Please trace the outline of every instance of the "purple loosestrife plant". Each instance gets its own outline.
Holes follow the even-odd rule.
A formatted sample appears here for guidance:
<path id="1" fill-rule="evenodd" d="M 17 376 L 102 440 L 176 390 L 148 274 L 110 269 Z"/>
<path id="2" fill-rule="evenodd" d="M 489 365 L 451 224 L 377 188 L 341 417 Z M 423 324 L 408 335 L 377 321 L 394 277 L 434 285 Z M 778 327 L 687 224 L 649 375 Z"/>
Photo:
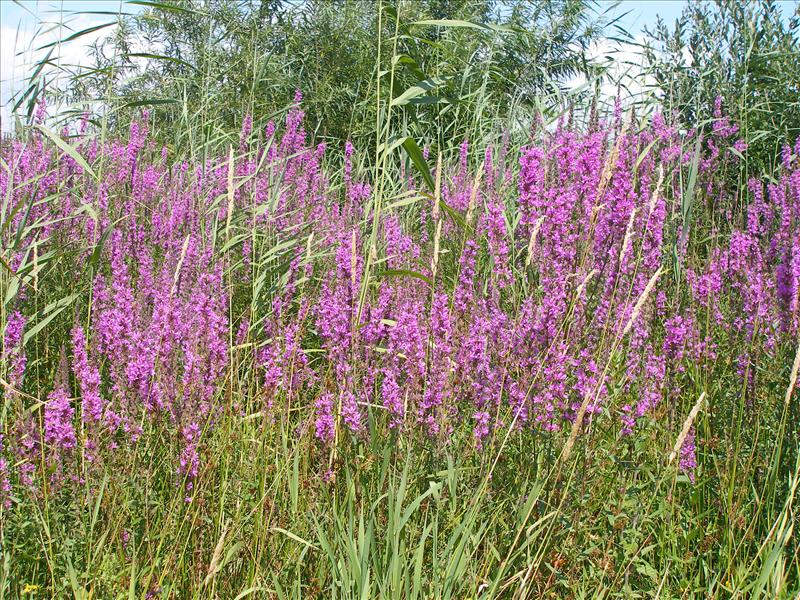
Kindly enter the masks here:
<path id="1" fill-rule="evenodd" d="M 103 141 L 79 134 L 71 145 L 92 164 L 103 161 L 102 180 L 94 181 L 71 156 L 56 151 L 40 133 L 2 146 L 3 160 L 17 170 L 0 170 L 0 196 L 9 197 L 15 232 L 30 203 L 30 222 L 42 223 L 42 239 L 25 232 L 8 260 L 20 272 L 33 249 L 78 248 L 81 262 L 95 255 L 90 308 L 61 343 L 71 352 L 73 400 L 66 384 L 31 380 L 25 356 L 51 357 L 35 338 L 23 346 L 26 317 L 39 321 L 26 281 L 5 318 L 2 371 L 10 386 L 44 398 L 41 427 L 32 416 L 30 396 L 16 395 L 0 461 L 0 494 L 6 504 L 11 485 L 35 488 L 42 456 L 55 473 L 82 446 L 82 457 L 96 466 L 135 456 L 137 444 L 154 442 L 173 449 L 168 468 L 190 501 L 211 464 L 204 463 L 205 445 L 228 410 L 239 416 L 263 412 L 265 428 L 287 419 L 325 446 L 387 432 L 443 445 L 464 436 L 481 448 L 492 433 L 514 425 L 512 434 L 556 443 L 582 417 L 581 432 L 610 413 L 612 430 L 632 440 L 646 424 L 674 411 L 681 390 L 693 382 L 694 370 L 734 362 L 752 397 L 767 369 L 800 333 L 800 169 L 794 156 L 800 147 L 787 147 L 775 182 L 751 181 L 742 193 L 740 217 L 717 174 L 746 150 L 735 127 L 717 106 L 711 132 L 702 140 L 659 113 L 641 127 L 626 126 L 620 108 L 608 123 L 596 118 L 583 130 L 566 117 L 552 130 L 539 125 L 518 153 L 508 141 L 485 149 L 463 141 L 454 165 L 443 160 L 438 177 L 447 211 L 429 201 L 383 207 L 374 245 L 363 225 L 375 216 L 367 212 L 374 182 L 361 178 L 356 147 L 345 143 L 341 182 L 329 172 L 329 148 L 310 141 L 298 95 L 282 126 L 271 122 L 260 133 L 249 114 L 243 121 L 232 166 L 225 151 L 181 162 L 151 140 L 147 117 L 131 124 L 127 140 Z M 694 147 L 700 147 L 696 218 L 683 224 L 683 183 L 694 159 Z M 698 252 L 702 208 L 719 216 Z M 258 375 L 251 394 L 236 394 L 234 383 L 251 370 Z M 694 468 L 694 438 L 686 439 L 680 465 L 690 474 Z M 407 173 L 397 175 L 401 192 L 417 191 L 421 183 Z M 667 270 L 649 291 L 647 285 L 660 267 Z M 370 273 L 365 273 L 365 253 L 374 252 Z M 233 202 L 228 204 L 229 173 L 234 177 Z M 477 173 L 470 154 L 484 158 Z M 49 294 L 51 280 L 36 282 Z M 44 357 L 36 374 L 49 371 Z"/>
<path id="2" fill-rule="evenodd" d="M 18 311 L 13 311 L 7 320 L 3 341 L 3 351 L 2 356 L 6 369 L 8 380 L 11 385 L 17 388 L 22 386 L 24 376 L 27 363 L 27 358 L 23 344 L 23 336 L 26 320 L 24 316 Z"/>

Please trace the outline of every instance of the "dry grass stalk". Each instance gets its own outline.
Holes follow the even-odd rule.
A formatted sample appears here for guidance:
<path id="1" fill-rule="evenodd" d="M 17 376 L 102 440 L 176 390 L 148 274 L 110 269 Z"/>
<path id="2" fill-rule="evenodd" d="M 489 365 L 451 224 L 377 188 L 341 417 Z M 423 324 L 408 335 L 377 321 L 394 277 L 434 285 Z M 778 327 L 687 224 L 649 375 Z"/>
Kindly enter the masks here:
<path id="1" fill-rule="evenodd" d="M 677 456 L 687 437 L 696 417 L 699 412 L 706 397 L 706 392 L 702 392 L 683 424 L 681 431 L 669 456 L 668 460 L 668 464 L 671 464 Z"/>
<path id="2" fill-rule="evenodd" d="M 355 291 L 356 287 L 356 278 L 357 256 L 357 248 L 356 231 L 357 230 L 353 229 L 351 237 L 351 283 L 352 287 L 351 289 Z"/>
<path id="3" fill-rule="evenodd" d="M 229 148 L 227 182 L 227 195 L 228 199 L 226 225 L 226 238 L 229 238 L 230 229 L 234 205 L 234 153 L 232 144 Z"/>
<path id="4" fill-rule="evenodd" d="M 466 217 L 466 224 L 469 225 L 473 217 L 475 211 L 477 196 L 483 176 L 483 166 L 481 166 L 474 180 L 470 196 Z"/>
<path id="5" fill-rule="evenodd" d="M 650 279 L 645 289 L 640 296 L 635 305 L 632 314 L 621 335 L 623 339 L 630 331 L 634 323 L 638 317 L 644 304 L 655 285 L 658 279 L 663 272 L 663 267 L 659 267 Z"/>
<path id="6" fill-rule="evenodd" d="M 631 117 L 625 121 L 616 140 L 613 148 L 607 159 L 603 169 L 598 187 L 597 200 L 601 199 L 611 178 L 615 166 L 619 156 L 621 147 L 626 135 L 632 119 L 632 114 Z"/>
<path id="7" fill-rule="evenodd" d="M 658 178 L 657 183 L 654 189 L 650 199 L 648 214 L 648 219 L 652 214 L 654 209 L 659 195 L 660 195 L 664 176 L 663 165 L 659 165 L 658 170 Z"/>
<path id="8" fill-rule="evenodd" d="M 798 375 L 799 370 L 800 372 L 800 343 L 799 341 L 794 361 L 792 370 L 791 372 L 789 385 L 786 392 L 785 399 L 785 406 L 789 407 L 788 406 L 793 392 L 797 383 Z"/>
<path id="9" fill-rule="evenodd" d="M 440 212 L 441 190 L 442 158 L 440 154 L 437 160 L 435 184 L 433 207 L 432 214 L 434 221 L 439 219 Z"/>
<path id="10" fill-rule="evenodd" d="M 541 215 L 537 220 L 534 225 L 533 229 L 530 236 L 527 248 L 527 256 L 525 266 L 527 268 L 529 267 L 532 261 L 533 255 L 533 249 L 539 233 L 540 229 L 545 217 Z"/>
<path id="11" fill-rule="evenodd" d="M 208 569 L 207 574 L 203 582 L 204 587 L 208 585 L 213 579 L 220 567 L 220 561 L 222 557 L 222 552 L 228 530 L 227 526 L 224 527 L 216 545 Z"/>
<path id="12" fill-rule="evenodd" d="M 594 388 L 587 392 L 579 408 L 572 426 L 569 437 L 565 445 L 560 458 L 562 464 L 566 462 L 571 454 L 590 402 L 597 392 L 597 388 Z M 630 319 L 617 342 L 618 345 L 631 329 L 642 308 L 663 270 L 660 266 L 653 275 L 637 301 Z M 606 374 L 604 368 L 603 376 Z"/>
<path id="13" fill-rule="evenodd" d="M 442 221 L 440 218 L 437 222 L 435 235 L 434 240 L 434 245 L 433 254 L 431 262 L 431 275 L 433 279 L 436 276 L 439 259 L 440 249 L 440 243 L 442 228 Z"/>
<path id="14" fill-rule="evenodd" d="M 579 298 L 582 294 L 589 281 L 597 274 L 600 272 L 596 268 L 589 272 L 576 290 L 576 298 Z"/>
<path id="15" fill-rule="evenodd" d="M 179 259 L 175 271 L 173 283 L 170 294 L 170 297 L 173 297 L 177 288 L 178 282 L 180 278 L 181 269 L 186 256 L 191 235 L 190 234 L 186 236 L 184 241 Z"/>
<path id="16" fill-rule="evenodd" d="M 636 215 L 638 210 L 634 207 L 629 218 L 623 242 L 619 256 L 619 265 L 621 266 L 623 262 L 624 256 L 630 244 L 633 233 L 633 227 L 635 220 Z"/>

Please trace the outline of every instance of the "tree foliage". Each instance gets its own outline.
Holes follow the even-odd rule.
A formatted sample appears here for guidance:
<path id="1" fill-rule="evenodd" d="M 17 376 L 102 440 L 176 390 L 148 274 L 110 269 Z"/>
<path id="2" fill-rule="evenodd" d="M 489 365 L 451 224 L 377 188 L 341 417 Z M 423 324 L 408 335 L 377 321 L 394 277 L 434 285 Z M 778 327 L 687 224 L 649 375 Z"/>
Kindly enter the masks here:
<path id="1" fill-rule="evenodd" d="M 370 0 L 206 0 L 144 2 L 144 11 L 123 17 L 121 27 L 96 47 L 94 68 L 72 82 L 72 100 L 89 99 L 131 107 L 152 104 L 162 118 L 178 120 L 187 114 L 234 128 L 245 112 L 264 117 L 286 105 L 299 88 L 310 122 L 320 125 L 319 135 L 335 139 L 375 137 L 376 112 L 394 98 L 395 122 L 442 137 L 468 134 L 469 122 L 488 117 L 508 118 L 521 108 L 541 109 L 541 96 L 559 90 L 568 78 L 586 71 L 585 49 L 603 33 L 602 20 L 592 0 L 553 0 L 531 3 L 520 0 L 396 0 L 379 5 Z"/>
<path id="2" fill-rule="evenodd" d="M 775 0 L 742 1 L 718 0 L 714 2 L 689 2 L 680 18 L 670 25 L 660 20 L 655 28 L 647 33 L 649 47 L 645 53 L 667 111 L 678 111 L 688 123 L 706 128 L 712 118 L 716 97 L 722 96 L 725 111 L 741 124 L 742 134 L 748 144 L 748 162 L 753 169 L 770 171 L 774 166 L 784 144 L 793 142 L 800 134 L 800 4 L 793 15 L 784 15 Z"/>

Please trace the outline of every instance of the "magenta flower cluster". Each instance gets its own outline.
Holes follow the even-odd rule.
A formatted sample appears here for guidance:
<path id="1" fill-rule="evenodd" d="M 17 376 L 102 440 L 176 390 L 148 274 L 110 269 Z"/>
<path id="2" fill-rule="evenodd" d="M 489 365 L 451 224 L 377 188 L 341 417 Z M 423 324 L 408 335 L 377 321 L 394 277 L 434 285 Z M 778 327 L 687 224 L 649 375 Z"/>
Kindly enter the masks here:
<path id="1" fill-rule="evenodd" d="M 18 207 L 8 231 L 26 231 L 13 250 L 21 286 L 5 317 L 1 369 L 14 413 L 0 451 L 0 493 L 7 505 L 12 484 L 32 489 L 42 479 L 58 485 L 116 452 L 127 452 L 148 435 L 173 441 L 175 478 L 189 501 L 204 467 L 202 442 L 225 412 L 299 418 L 298 434 L 308 431 L 324 446 L 369 435 L 372 426 L 446 445 L 461 431 L 479 449 L 499 431 L 551 433 L 567 429 L 585 412 L 584 425 L 607 411 L 621 436 L 633 435 L 644 421 L 659 419 L 689 385 L 688 369 L 717 362 L 721 353 L 734 353 L 740 379 L 755 393 L 760 365 L 773 362 L 800 333 L 800 148 L 786 148 L 781 177 L 769 183 L 751 180 L 745 197 L 735 197 L 716 174 L 746 148 L 722 113 L 701 144 L 657 115 L 639 132 L 618 117 L 581 130 L 562 120 L 554 130 L 535 129 L 529 144 L 517 152 L 507 142 L 475 152 L 465 140 L 454 168 L 433 175 L 441 181 L 440 204 L 430 195 L 374 216 L 373 188 L 354 168 L 355 148 L 346 144 L 342 186 L 332 182 L 328 148 L 309 144 L 298 99 L 280 134 L 274 122 L 259 131 L 248 116 L 230 162 L 227 151 L 204 162 L 175 161 L 148 136 L 148 116 L 133 124 L 127 140 L 101 144 L 90 136 L 72 142 L 100 179 L 37 134 L 3 147 L 0 193 Z M 34 283 L 29 266 L 33 247 L 40 254 L 54 247 L 73 251 L 75 276 L 84 275 L 90 283 L 73 304 L 63 345 L 67 364 L 49 383 L 26 375 L 26 356 L 39 337 L 24 342 L 24 333 L 39 320 L 32 294 L 59 288 L 45 278 Z M 703 210 L 724 216 L 731 229 L 710 232 L 709 253 L 690 252 Z M 692 168 L 699 146 L 697 207 L 687 214 L 681 175 Z M 250 368 L 259 382 L 248 397 L 232 397 L 233 381 Z M 695 430 L 682 449 L 680 465 L 695 476 Z M 425 184 L 411 177 L 404 184 L 420 190 Z M 23 218 L 42 227 L 25 230 Z"/>

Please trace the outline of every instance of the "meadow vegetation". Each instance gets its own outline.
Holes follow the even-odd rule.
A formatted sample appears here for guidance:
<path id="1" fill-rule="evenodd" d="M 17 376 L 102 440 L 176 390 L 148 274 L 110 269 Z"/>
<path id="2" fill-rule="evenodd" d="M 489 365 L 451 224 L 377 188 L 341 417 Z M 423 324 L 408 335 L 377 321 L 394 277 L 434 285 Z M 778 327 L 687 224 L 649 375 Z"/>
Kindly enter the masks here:
<path id="1" fill-rule="evenodd" d="M 110 36 L 97 44 L 95 66 L 58 75 L 46 47 L 16 100 L 14 132 L 0 147 L 1 329 L 0 496 L 0 598 L 796 598 L 800 588 L 797 494 L 800 480 L 800 150 L 795 99 L 782 86 L 798 86 L 796 20 L 781 17 L 772 3 L 718 3 L 650 34 L 640 74 L 654 85 L 633 97 L 606 98 L 600 87 L 613 74 L 585 52 L 614 28 L 614 18 L 583 1 L 263 2 L 207 1 L 122 3 Z M 706 39 L 729 13 L 742 21 L 725 32 L 731 43 L 704 65 L 677 69 L 681 30 Z M 753 87 L 752 95 L 734 96 L 741 80 Z M 578 74 L 588 83 L 570 90 L 566 80 Z"/>

